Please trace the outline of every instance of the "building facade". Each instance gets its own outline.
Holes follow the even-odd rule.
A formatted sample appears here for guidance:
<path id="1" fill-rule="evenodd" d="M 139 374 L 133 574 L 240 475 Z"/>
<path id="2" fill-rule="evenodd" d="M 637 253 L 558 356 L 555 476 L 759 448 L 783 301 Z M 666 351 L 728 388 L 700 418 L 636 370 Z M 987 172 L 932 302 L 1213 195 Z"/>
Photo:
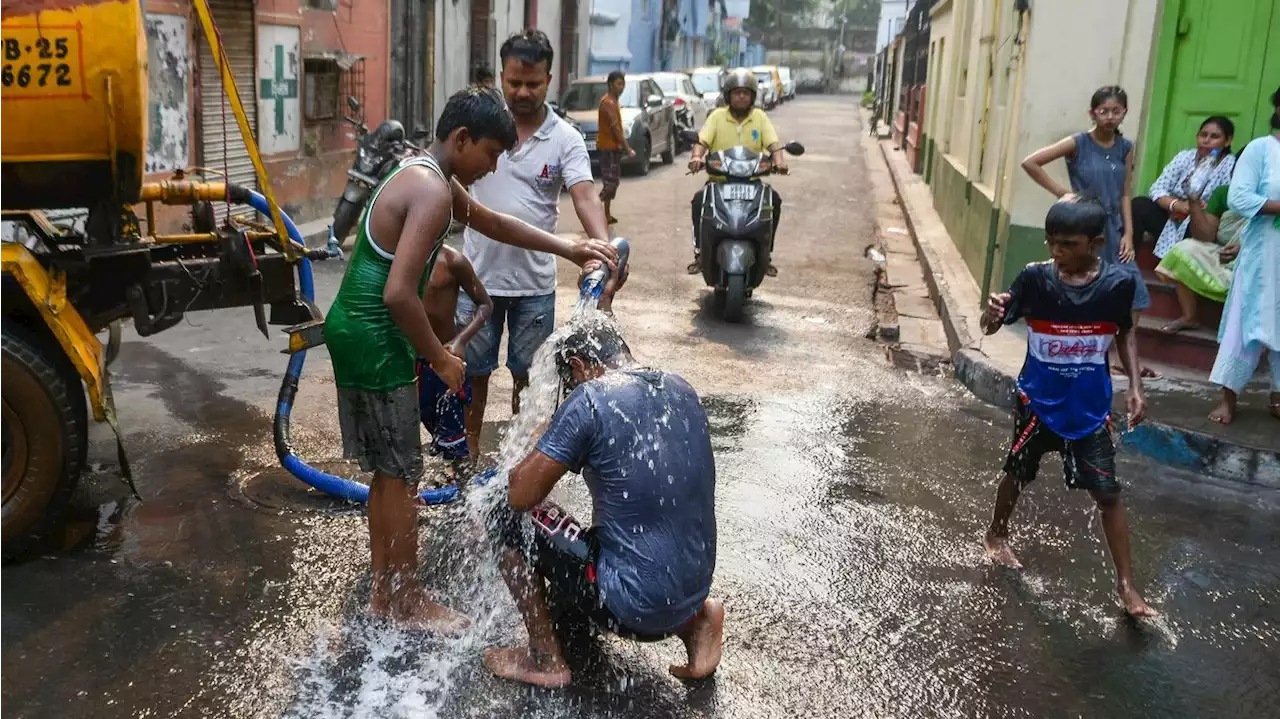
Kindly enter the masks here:
<path id="1" fill-rule="evenodd" d="M 999 286 L 1028 261 L 1043 258 L 1042 219 L 1053 199 L 1020 170 L 1020 161 L 1035 150 L 1089 127 L 1088 101 L 1095 88 L 1116 83 L 1127 91 L 1129 111 L 1121 130 L 1137 143 L 1134 194 L 1143 194 L 1174 153 L 1193 146 L 1200 122 L 1211 114 L 1223 114 L 1237 122 L 1237 144 L 1265 131 L 1269 110 L 1266 98 L 1280 77 L 1280 11 L 1270 0 L 1081 0 L 1071 3 L 1028 3 L 1022 0 L 936 0 L 921 2 L 929 11 L 928 59 L 923 84 L 901 74 L 912 65 L 904 44 L 886 57 L 886 100 L 900 105 L 914 85 L 924 88 L 924 158 L 920 169 L 933 188 L 936 207 L 973 274 L 983 287 Z M 1065 184 L 1064 164 L 1055 162 L 1048 170 Z"/>
<path id="2" fill-rule="evenodd" d="M 1280 7 L 1272 0 L 1076 0 L 1066 3 L 1019 0 L 921 0 L 912 7 L 926 9 L 929 19 L 925 73 L 913 72 L 909 32 L 897 34 L 878 61 L 879 100 L 898 116 L 917 108 L 924 153 L 916 168 L 931 186 L 935 208 L 983 294 L 1005 286 L 1028 262 L 1044 259 L 1043 219 L 1054 198 L 1033 182 L 1019 165 L 1033 151 L 1090 127 L 1089 99 L 1097 87 L 1120 84 L 1128 95 L 1128 113 L 1120 130 L 1136 143 L 1133 195 L 1144 195 L 1169 160 L 1180 150 L 1194 148 L 1196 131 L 1208 115 L 1225 115 L 1236 123 L 1235 149 L 1269 130 L 1270 97 L 1280 79 Z M 1061 184 L 1068 184 L 1065 163 L 1057 162 L 1045 167 Z M 1155 257 L 1139 246 L 1139 264 L 1150 271 Z M 1167 289 L 1148 277 L 1153 297 L 1160 302 Z M 910 141 L 898 145 L 911 152 Z"/>
<path id="3" fill-rule="evenodd" d="M 764 53 L 730 28 L 722 0 L 575 0 L 210 0 L 211 10 L 278 201 L 298 223 L 328 216 L 343 188 L 355 145 L 347 97 L 357 100 L 359 118 L 372 127 L 387 118 L 400 120 L 409 132 L 431 132 L 448 97 L 469 84 L 476 68 L 483 65 L 500 75 L 499 50 L 504 39 L 530 26 L 546 32 L 556 52 L 549 95 L 555 99 L 575 77 L 617 69 L 639 72 L 684 68 L 712 62 L 720 52 L 725 59 L 749 65 Z M 158 180 L 195 166 L 226 175 L 232 182 L 256 188 L 258 182 L 206 41 L 189 3 L 172 0 L 145 0 L 146 32 L 149 53 L 150 111 L 147 180 Z M 158 208 L 157 230 L 177 231 L 187 219 L 181 207 Z M 217 214 L 252 214 L 247 208 L 223 208 Z"/>
<path id="4" fill-rule="evenodd" d="M 343 118 L 348 94 L 358 99 L 367 117 L 380 119 L 387 114 L 389 89 L 389 5 L 378 0 L 341 0 L 342 4 L 328 4 L 331 0 L 211 0 L 210 4 L 243 103 L 279 201 L 292 216 L 307 219 L 333 211 L 332 203 L 342 190 L 353 144 Z M 145 168 L 148 180 L 162 179 L 194 166 L 225 174 L 234 183 L 257 188 L 257 180 L 203 32 L 190 3 L 150 0 L 144 6 L 149 58 L 149 136 Z M 186 221 L 185 208 L 158 208 L 157 230 L 176 231 Z M 220 217 L 227 213 L 225 206 L 214 208 Z"/>

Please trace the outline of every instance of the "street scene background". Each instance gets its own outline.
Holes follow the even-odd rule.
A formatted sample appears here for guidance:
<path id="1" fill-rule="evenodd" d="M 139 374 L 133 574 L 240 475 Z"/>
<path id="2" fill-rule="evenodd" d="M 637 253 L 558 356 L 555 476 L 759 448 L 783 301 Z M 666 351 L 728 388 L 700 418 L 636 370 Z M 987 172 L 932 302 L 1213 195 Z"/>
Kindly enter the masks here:
<path id="1" fill-rule="evenodd" d="M 804 97 L 771 113 L 782 137 L 807 144 L 788 176 L 770 180 L 787 202 L 775 260 L 781 273 L 756 292 L 740 325 L 715 320 L 710 289 L 683 271 L 690 253 L 688 200 L 703 181 L 676 164 L 624 181 L 613 209 L 632 244 L 632 276 L 613 307 L 639 361 L 684 376 L 699 393 L 710 416 L 717 463 L 718 562 L 713 591 L 728 607 L 723 663 L 713 679 L 685 686 L 665 674 L 680 647 L 586 637 L 572 687 L 548 693 L 493 679 L 480 664 L 481 648 L 521 636 L 518 616 L 477 537 L 456 506 L 423 510 L 422 579 L 445 603 L 480 620 L 465 638 L 445 642 L 368 622 L 368 536 L 363 513 L 306 491 L 276 465 L 270 423 L 283 366 L 282 341 L 256 335 L 249 310 L 191 314 L 181 325 L 147 340 L 127 333 L 114 375 L 116 398 L 143 503 L 128 500 L 116 479 L 113 441 L 95 433 L 90 468 L 62 549 L 3 569 L 3 703 L 13 717 L 297 716 L 992 717 L 1270 716 L 1280 695 L 1274 669 L 1280 659 L 1280 537 L 1274 500 L 1256 490 L 1209 484 L 1127 453 L 1120 455 L 1139 583 L 1162 614 L 1154 621 L 1127 620 L 1114 600 L 1113 575 L 1091 501 L 1063 487 L 1057 460 L 1048 461 L 1014 517 L 1014 542 L 1027 568 L 1019 574 L 987 564 L 981 548 L 995 482 L 1010 437 L 1008 413 L 979 401 L 945 373 L 898 369 L 869 334 L 875 327 L 877 221 L 897 205 L 882 158 L 869 152 L 856 96 Z M 342 470 L 332 374 L 325 351 L 310 355 L 293 420 L 295 448 L 305 460 Z M 496 374 L 484 442 L 492 449 L 506 422 L 507 374 Z M 331 303 L 344 265 L 317 263 L 318 304 Z M 581 516 L 590 514 L 582 482 L 572 479 L 556 495 Z M 561 262 L 559 312 L 567 317 L 576 273 Z M 582 232 L 565 197 L 560 231 Z"/>

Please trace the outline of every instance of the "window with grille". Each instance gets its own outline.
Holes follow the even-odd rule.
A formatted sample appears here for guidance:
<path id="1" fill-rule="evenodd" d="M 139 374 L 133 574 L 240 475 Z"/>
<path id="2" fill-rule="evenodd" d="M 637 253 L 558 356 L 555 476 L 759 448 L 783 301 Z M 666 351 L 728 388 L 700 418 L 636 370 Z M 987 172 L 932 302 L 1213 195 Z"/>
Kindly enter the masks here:
<path id="1" fill-rule="evenodd" d="M 347 97 L 353 97 L 363 107 L 365 102 L 364 61 L 362 57 L 345 55 L 338 59 L 327 57 L 304 58 L 304 118 L 308 123 L 340 122 L 344 116 L 352 113 L 347 108 Z"/>
<path id="2" fill-rule="evenodd" d="M 304 93 L 305 104 L 304 115 L 307 122 L 319 122 L 337 120 L 340 116 L 340 105 L 341 73 L 337 61 L 329 59 L 304 59 L 304 72 L 305 76 Z"/>

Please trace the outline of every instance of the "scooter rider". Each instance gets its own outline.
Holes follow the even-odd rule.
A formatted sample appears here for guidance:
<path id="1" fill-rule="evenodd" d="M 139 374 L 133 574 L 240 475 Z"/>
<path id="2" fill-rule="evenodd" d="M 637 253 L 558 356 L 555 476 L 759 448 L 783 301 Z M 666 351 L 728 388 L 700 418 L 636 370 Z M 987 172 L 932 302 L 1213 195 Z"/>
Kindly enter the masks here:
<path id="1" fill-rule="evenodd" d="M 699 135 L 698 144 L 694 145 L 688 167 L 691 172 L 701 171 L 705 163 L 704 158 L 709 151 L 723 151 L 740 145 L 759 153 L 770 152 L 772 166 L 777 173 L 787 174 L 789 170 L 781 142 L 769 118 L 763 110 L 754 106 L 758 88 L 756 77 L 745 68 L 738 68 L 728 73 L 721 91 L 725 105 L 713 111 L 707 118 Z M 701 272 L 699 235 L 705 187 L 692 198 L 691 207 L 694 237 L 694 260 L 687 268 L 689 275 Z M 774 189 L 772 196 L 774 222 L 771 249 L 780 217 L 781 197 Z M 777 270 L 771 262 L 766 272 L 768 276 L 777 276 Z"/>

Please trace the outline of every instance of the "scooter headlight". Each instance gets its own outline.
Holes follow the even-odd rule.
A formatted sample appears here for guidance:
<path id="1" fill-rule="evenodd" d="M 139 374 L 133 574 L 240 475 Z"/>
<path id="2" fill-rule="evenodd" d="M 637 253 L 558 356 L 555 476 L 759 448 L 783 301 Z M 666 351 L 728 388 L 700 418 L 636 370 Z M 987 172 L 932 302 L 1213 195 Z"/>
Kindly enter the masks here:
<path id="1" fill-rule="evenodd" d="M 748 178 L 754 176 L 759 161 L 749 160 L 733 160 L 728 162 L 727 174 L 733 177 Z"/>

